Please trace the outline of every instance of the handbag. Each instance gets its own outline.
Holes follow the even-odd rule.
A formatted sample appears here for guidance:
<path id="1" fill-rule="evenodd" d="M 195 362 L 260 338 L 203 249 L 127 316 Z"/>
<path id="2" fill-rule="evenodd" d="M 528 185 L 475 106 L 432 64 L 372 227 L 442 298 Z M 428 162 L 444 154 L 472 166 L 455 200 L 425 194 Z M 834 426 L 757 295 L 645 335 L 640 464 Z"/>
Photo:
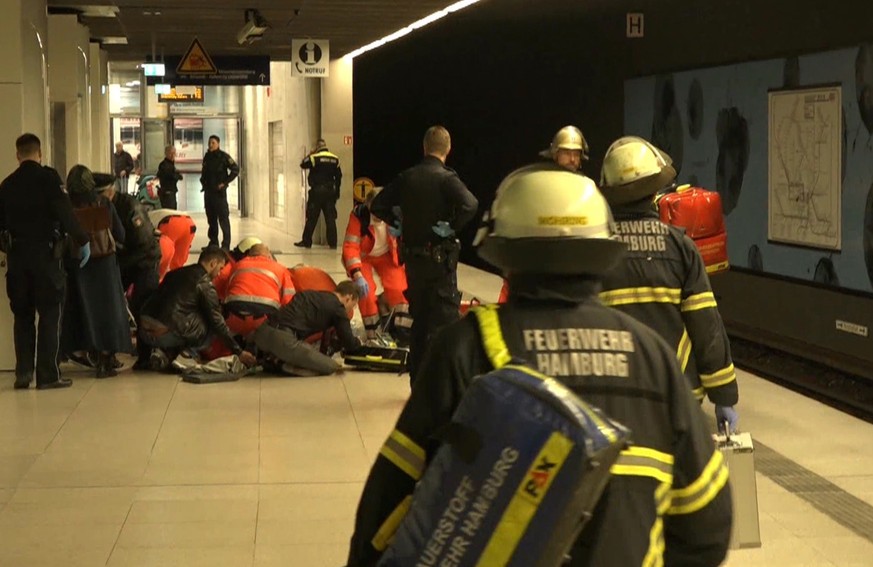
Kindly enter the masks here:
<path id="1" fill-rule="evenodd" d="M 111 231 L 111 212 L 107 205 L 96 204 L 75 208 L 74 212 L 80 225 L 90 236 L 91 258 L 103 258 L 116 253 L 116 243 Z"/>

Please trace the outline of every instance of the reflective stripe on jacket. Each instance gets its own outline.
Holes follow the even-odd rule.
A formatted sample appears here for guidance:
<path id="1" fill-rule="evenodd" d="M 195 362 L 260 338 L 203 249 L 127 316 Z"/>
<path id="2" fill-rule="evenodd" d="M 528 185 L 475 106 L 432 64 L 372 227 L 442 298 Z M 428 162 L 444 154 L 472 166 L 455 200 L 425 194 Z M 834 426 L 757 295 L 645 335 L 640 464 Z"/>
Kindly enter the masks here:
<path id="1" fill-rule="evenodd" d="M 295 294 L 295 289 L 289 272 L 287 268 L 269 257 L 263 256 L 248 256 L 236 263 L 228 279 L 225 302 L 232 302 L 236 301 L 262 304 L 278 308 L 290 302 Z"/>
<path id="2" fill-rule="evenodd" d="M 363 205 L 354 208 L 350 214 L 343 244 L 342 259 L 345 268 L 350 277 L 354 270 L 360 269 L 362 263 L 373 249 L 375 242 L 375 230 L 372 225 L 369 213 Z M 395 265 L 400 265 L 397 250 L 397 239 L 386 230 L 390 254 Z M 366 219 L 361 218 L 366 215 Z"/>

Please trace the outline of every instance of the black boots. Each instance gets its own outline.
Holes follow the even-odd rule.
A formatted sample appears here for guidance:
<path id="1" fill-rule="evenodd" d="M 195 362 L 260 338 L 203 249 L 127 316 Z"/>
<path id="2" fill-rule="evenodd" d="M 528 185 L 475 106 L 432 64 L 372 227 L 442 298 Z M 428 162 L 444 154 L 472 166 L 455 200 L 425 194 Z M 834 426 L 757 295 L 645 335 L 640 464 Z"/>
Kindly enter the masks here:
<path id="1" fill-rule="evenodd" d="M 107 353 L 98 353 L 97 356 L 96 367 L 96 378 L 105 378 L 115 376 L 117 376 L 117 372 L 115 368 L 115 358 L 113 354 Z"/>

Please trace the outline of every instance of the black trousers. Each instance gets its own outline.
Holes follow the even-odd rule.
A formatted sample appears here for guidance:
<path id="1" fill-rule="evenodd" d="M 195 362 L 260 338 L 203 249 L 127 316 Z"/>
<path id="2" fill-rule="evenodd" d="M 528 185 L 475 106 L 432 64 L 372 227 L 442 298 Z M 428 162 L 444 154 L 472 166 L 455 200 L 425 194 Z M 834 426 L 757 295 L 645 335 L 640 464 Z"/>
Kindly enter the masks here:
<path id="1" fill-rule="evenodd" d="M 405 261 L 408 285 L 405 295 L 409 303 L 409 310 L 412 320 L 410 335 L 410 349 L 409 364 L 410 380 L 413 385 L 419 372 L 423 370 L 421 366 L 430 340 L 441 328 L 459 319 L 460 295 L 457 286 L 456 267 L 450 268 L 446 262 L 438 263 L 428 256 L 412 256 Z"/>
<path id="2" fill-rule="evenodd" d="M 177 196 L 176 192 L 169 192 L 163 193 L 162 191 L 159 196 L 161 207 L 167 209 L 178 209 L 177 200 Z"/>
<path id="3" fill-rule="evenodd" d="M 122 284 L 125 291 L 133 284 L 133 290 L 129 303 L 129 307 L 138 328 L 141 327 L 140 320 L 140 314 L 143 306 L 150 296 L 157 290 L 159 283 L 157 265 L 150 267 L 146 265 L 133 265 L 121 269 Z M 137 354 L 140 359 L 148 360 L 149 349 L 137 335 Z"/>
<path id="4" fill-rule="evenodd" d="M 204 202 L 208 225 L 208 237 L 210 245 L 218 245 L 219 227 L 220 225 L 222 236 L 221 247 L 227 250 L 230 250 L 231 232 L 229 216 L 229 207 L 225 190 L 216 190 L 206 189 L 204 192 Z"/>
<path id="5" fill-rule="evenodd" d="M 31 380 L 35 370 L 37 384 L 49 384 L 60 379 L 60 371 L 58 365 L 61 320 L 66 283 L 66 276 L 61 260 L 54 259 L 46 244 L 46 249 L 37 251 L 22 249 L 12 251 L 8 257 L 7 292 L 14 317 L 14 344 L 16 355 L 15 375 L 18 380 Z M 39 317 L 38 328 L 35 323 L 37 313 Z"/>
<path id="6" fill-rule="evenodd" d="M 336 205 L 337 196 L 334 188 L 330 186 L 316 186 L 309 190 L 306 211 L 306 221 L 301 241 L 307 246 L 312 246 L 312 236 L 318 221 L 319 213 L 324 215 L 328 245 L 333 248 L 337 247 L 337 235 L 336 220 L 337 216 Z"/>

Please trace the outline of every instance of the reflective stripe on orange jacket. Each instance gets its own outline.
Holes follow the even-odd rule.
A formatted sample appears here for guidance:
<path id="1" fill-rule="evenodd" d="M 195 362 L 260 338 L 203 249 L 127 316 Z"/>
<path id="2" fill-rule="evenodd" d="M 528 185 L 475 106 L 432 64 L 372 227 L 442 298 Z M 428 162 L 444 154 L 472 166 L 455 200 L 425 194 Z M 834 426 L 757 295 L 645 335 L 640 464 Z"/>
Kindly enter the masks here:
<path id="1" fill-rule="evenodd" d="M 343 244 L 343 265 L 350 276 L 354 270 L 360 269 L 361 263 L 373 249 L 375 242 L 375 230 L 369 221 L 367 231 L 362 236 L 362 214 L 366 211 L 365 215 L 369 216 L 369 211 L 361 205 L 355 208 L 350 214 Z M 399 265 L 397 249 L 397 239 L 387 231 L 387 237 L 389 248 L 389 252 L 395 265 Z"/>
<path id="2" fill-rule="evenodd" d="M 236 263 L 229 277 L 225 302 L 232 302 L 236 301 L 269 305 L 278 308 L 290 302 L 295 292 L 294 284 L 286 267 L 267 256 L 249 256 Z"/>

